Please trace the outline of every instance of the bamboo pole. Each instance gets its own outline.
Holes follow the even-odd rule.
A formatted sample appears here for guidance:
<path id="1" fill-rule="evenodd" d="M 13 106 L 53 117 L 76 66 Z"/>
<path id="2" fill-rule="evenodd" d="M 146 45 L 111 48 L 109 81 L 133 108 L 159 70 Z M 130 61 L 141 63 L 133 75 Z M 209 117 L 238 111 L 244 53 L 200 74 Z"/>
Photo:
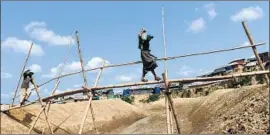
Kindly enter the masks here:
<path id="1" fill-rule="evenodd" d="M 47 104 L 47 102 L 45 106 L 42 104 L 42 100 L 39 94 L 38 88 L 35 83 L 34 78 L 32 78 L 32 81 L 36 91 L 37 95 L 38 96 L 41 107 L 42 109 L 43 107 L 46 108 Z M 53 134 L 53 131 L 51 126 L 48 120 L 48 117 L 46 112 L 43 108 L 44 117 L 45 115 L 45 120 L 52 134 Z"/>
<path id="2" fill-rule="evenodd" d="M 168 99 L 165 93 L 165 108 L 166 118 L 167 130 L 167 134 L 171 134 L 171 127 L 170 120 L 168 116 L 169 114 L 168 109 L 169 111 L 168 101 Z"/>
<path id="3" fill-rule="evenodd" d="M 173 79 L 167 80 L 171 83 L 175 83 L 180 82 L 185 83 L 196 82 L 201 81 L 199 82 L 208 81 L 214 81 L 219 80 L 230 79 L 234 77 L 242 77 L 256 75 L 269 74 L 270 72 L 270 71 L 265 70 L 267 71 L 258 71 L 243 73 L 231 75 L 222 76 L 210 77 L 189 78 L 183 79 Z M 94 87 L 90 89 L 92 90 L 100 90 L 114 88 L 128 87 L 132 86 L 145 85 L 155 84 L 164 83 L 164 81 L 147 81 L 149 82 L 144 82 L 130 83 L 114 85 L 102 86 Z M 83 87 L 79 89 L 75 89 L 70 91 L 61 93 L 51 96 L 43 98 L 42 101 L 47 101 L 47 100 L 62 96 L 71 95 L 84 92 L 88 92 L 90 91 L 89 89 L 91 88 L 87 88 L 83 86 Z"/>
<path id="4" fill-rule="evenodd" d="M 13 106 L 15 98 L 16 98 L 16 96 L 20 83 L 21 79 L 23 75 L 23 73 L 25 69 L 27 63 L 31 53 L 32 48 L 34 43 L 32 42 L 29 50 L 25 61 L 21 72 L 19 80 L 17 84 L 17 86 L 15 90 L 14 97 L 13 95 L 11 107 Z"/>
<path id="5" fill-rule="evenodd" d="M 34 123 L 32 124 L 28 132 L 28 134 L 30 134 L 36 124 L 36 123 L 40 116 L 42 112 L 44 112 L 46 106 L 43 106 L 40 111 L 36 118 L 35 119 Z"/>
<path id="6" fill-rule="evenodd" d="M 262 42 L 264 43 L 260 43 L 253 45 L 249 45 L 237 47 L 226 49 L 215 50 L 206 52 L 193 53 L 189 54 L 180 55 L 178 56 L 168 57 L 156 59 L 156 61 L 167 60 L 174 60 L 174 59 L 187 57 L 201 55 L 211 54 L 213 53 L 224 52 L 236 50 L 247 48 L 255 46 L 259 46 L 266 45 L 266 42 Z M 133 61 L 135 62 L 130 62 L 122 64 L 116 64 L 104 66 L 103 69 L 106 68 L 118 67 L 122 66 L 133 65 L 142 63 L 142 61 Z M 76 72 L 69 73 L 62 75 L 58 76 L 47 81 L 39 85 L 40 86 L 42 86 L 58 78 L 61 78 L 77 74 L 82 73 L 82 71 L 78 71 Z M 101 69 L 101 67 L 98 67 L 94 68 L 85 70 L 85 72 L 93 71 L 96 70 Z M 34 90 L 33 88 L 32 90 Z"/>
<path id="7" fill-rule="evenodd" d="M 166 108 L 165 106 L 167 117 L 167 134 L 171 134 L 173 133 L 172 130 L 172 120 L 170 116 L 171 113 L 168 101 L 167 102 L 168 98 L 165 98 L 165 104 Z M 167 56 L 166 41 L 165 31 L 164 16 L 164 8 L 162 8 L 162 25 L 163 39 L 164 49 L 164 53 L 165 59 Z M 165 73 L 167 76 L 168 74 L 168 68 L 166 58 L 164 61 Z"/>
<path id="8" fill-rule="evenodd" d="M 164 73 L 162 74 L 165 85 L 164 85 L 166 90 L 166 94 L 165 95 L 167 96 L 168 100 L 169 103 L 172 110 L 172 111 L 175 121 L 178 133 L 179 134 L 181 134 L 179 122 L 177 117 L 175 108 L 173 102 L 173 100 L 171 96 L 171 91 L 169 91 L 169 88 L 168 90 L 170 83 L 167 79 L 167 77 L 166 73 Z M 168 117 L 169 117 L 168 113 L 167 116 Z"/>
<path id="9" fill-rule="evenodd" d="M 94 130 L 95 130 L 98 135 L 98 131 L 95 124 L 95 117 L 94 112 L 92 106 L 92 101 L 93 93 L 92 93 L 89 99 L 88 104 L 86 108 L 85 114 L 80 127 L 79 134 L 82 134 L 83 129 L 85 121 L 86 120 L 89 109 L 90 107 L 92 116 Z M 103 69 L 101 69 L 98 74 L 94 84 L 94 87 L 96 87 L 100 78 L 101 74 Z M 104 66 L 105 62 L 106 61 L 103 61 L 102 66 Z"/>
<path id="10" fill-rule="evenodd" d="M 17 109 L 31 105 L 35 103 L 36 102 L 31 102 L 29 103 L 28 103 L 24 105 L 20 106 L 20 105 L 13 107 L 7 108 L 9 109 L 1 110 L 1 112 L 6 112 L 12 110 Z"/>
<path id="11" fill-rule="evenodd" d="M 74 34 L 76 31 L 74 31 L 71 36 L 70 45 L 69 43 L 69 48 L 68 48 L 65 56 L 63 62 L 64 63 L 59 73 L 59 77 L 61 75 L 64 69 L 65 64 L 66 66 L 67 59 L 69 55 L 70 49 L 71 47 Z M 54 88 L 51 94 L 52 95 L 54 95 L 56 90 L 58 87 L 60 82 L 60 78 L 57 78 Z M 47 114 L 49 114 L 49 112 L 52 101 L 49 101 L 48 107 L 47 110 Z"/>
<path id="12" fill-rule="evenodd" d="M 255 71 L 251 72 L 243 73 L 232 75 L 221 76 L 211 77 L 203 77 L 195 78 L 177 79 L 173 79 L 167 80 L 171 83 L 178 83 L 180 82 L 185 83 L 196 82 L 213 81 L 230 79 L 234 77 L 242 77 L 249 76 L 266 74 L 270 74 L 270 71 L 266 71 Z M 100 90 L 112 88 L 130 87 L 131 86 L 146 85 L 155 84 L 164 83 L 164 81 L 159 82 L 157 81 L 150 81 L 148 82 L 143 82 L 145 83 L 140 82 L 136 83 L 120 84 L 116 85 L 103 86 L 91 88 L 91 89 L 96 90 Z M 89 88 L 85 88 L 84 85 L 82 88 L 76 89 L 69 91 L 61 93 L 55 94 L 56 95 L 46 97 L 41 100 L 45 102 L 51 99 L 63 96 L 71 95 L 80 93 L 85 92 L 90 92 Z M 33 102 L 26 105 L 20 107 L 20 106 L 10 108 L 5 110 L 1 110 L 1 112 L 5 112 L 11 110 L 21 108 L 28 105 L 35 103 Z M 139 88 L 138 90 L 140 90 Z"/>
<path id="13" fill-rule="evenodd" d="M 59 79 L 56 81 L 56 83 L 51 95 L 54 95 L 56 90 L 58 87 L 60 82 Z M 48 104 L 47 113 L 48 115 L 49 113 L 49 112 L 52 101 L 50 100 Z"/>
<path id="14" fill-rule="evenodd" d="M 78 31 L 76 31 L 76 36 L 77 42 L 78 52 L 80 60 L 80 62 L 82 70 L 82 74 L 85 86 L 89 86 L 88 85 L 85 73 L 83 62 L 81 51 L 79 38 Z M 87 93 L 82 93 L 85 95 L 87 95 Z"/>
<path id="15" fill-rule="evenodd" d="M 259 56 L 259 55 L 255 46 L 252 46 L 252 49 L 254 54 L 261 69 L 261 70 L 265 70 L 265 69 L 262 62 L 260 57 Z M 250 43 L 250 45 L 254 45 L 254 41 L 246 25 L 245 21 L 242 21 L 242 25 L 247 36 Z M 269 85 L 269 79 L 267 75 L 265 75 L 265 80 L 268 85 Z"/>

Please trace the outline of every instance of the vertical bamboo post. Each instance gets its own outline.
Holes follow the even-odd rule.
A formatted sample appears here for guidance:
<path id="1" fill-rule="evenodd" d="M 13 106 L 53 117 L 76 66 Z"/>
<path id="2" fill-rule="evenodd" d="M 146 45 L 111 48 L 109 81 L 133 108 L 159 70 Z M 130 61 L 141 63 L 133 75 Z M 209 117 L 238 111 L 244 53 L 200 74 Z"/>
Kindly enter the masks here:
<path id="1" fill-rule="evenodd" d="M 172 135 L 174 132 L 173 124 L 173 120 L 172 116 L 173 118 L 172 113 L 172 109 L 169 103 L 168 102 L 169 106 L 169 113 L 170 111 L 169 115 L 170 119 L 169 117 L 170 121 L 171 133 Z"/>
<path id="2" fill-rule="evenodd" d="M 13 107 L 14 101 L 19 87 L 22 76 L 25 69 L 25 67 L 29 58 L 29 57 L 31 53 L 32 48 L 34 43 L 32 42 L 29 50 L 25 61 L 21 72 L 19 80 L 17 86 L 15 90 L 14 97 L 13 95 L 11 107 Z"/>
<path id="3" fill-rule="evenodd" d="M 80 58 L 80 62 L 82 70 L 82 74 L 85 86 L 89 86 L 88 85 L 85 73 L 83 62 L 81 51 L 79 37 L 78 31 L 76 31 L 76 37 L 77 41 L 78 53 Z M 84 95 L 87 95 L 87 93 L 84 93 Z"/>
<path id="4" fill-rule="evenodd" d="M 162 28 L 163 36 L 164 52 L 165 57 L 164 61 L 165 71 L 166 76 L 168 73 L 167 62 L 166 60 L 167 56 L 166 41 L 165 31 L 164 16 L 164 8 L 162 8 Z M 172 131 L 173 129 L 171 115 L 170 107 L 168 102 L 168 98 L 165 98 L 166 113 L 167 115 L 167 132 L 168 134 L 172 134 L 174 132 Z"/>
<path id="5" fill-rule="evenodd" d="M 83 129 L 85 121 L 86 120 L 89 109 L 89 108 L 93 109 L 92 106 L 91 102 L 92 100 L 93 95 L 91 96 L 90 96 L 86 109 L 85 114 L 80 127 L 79 134 L 82 134 Z M 100 79 L 101 74 L 103 70 L 104 69 L 101 68 L 98 74 L 94 84 L 94 87 L 96 87 L 99 79 Z M 93 122 L 94 128 L 97 134 L 98 134 L 98 131 L 95 124 L 95 118 L 94 113 L 91 113 L 92 115 Z M 105 61 L 103 61 L 102 66 L 103 67 L 105 65 Z"/>
<path id="6" fill-rule="evenodd" d="M 254 45 L 254 41 L 246 25 L 245 21 L 242 21 L 242 25 L 247 36 L 250 43 L 250 45 Z M 254 54 L 261 69 L 261 70 L 265 70 L 265 69 L 261 60 L 258 53 L 257 54 L 257 50 L 255 46 L 252 46 L 252 49 Z M 267 75 L 265 75 L 265 80 L 268 85 L 269 85 L 269 79 Z"/>
<path id="7" fill-rule="evenodd" d="M 173 115 L 175 120 L 178 133 L 179 134 L 181 133 L 180 129 L 180 125 L 177 117 L 176 112 L 173 101 L 171 94 L 171 91 L 170 93 L 169 88 L 170 82 L 168 82 L 167 77 L 165 73 L 162 74 L 165 85 L 166 97 L 167 95 L 168 101 L 172 110 Z M 168 115 L 167 116 L 168 118 Z"/>

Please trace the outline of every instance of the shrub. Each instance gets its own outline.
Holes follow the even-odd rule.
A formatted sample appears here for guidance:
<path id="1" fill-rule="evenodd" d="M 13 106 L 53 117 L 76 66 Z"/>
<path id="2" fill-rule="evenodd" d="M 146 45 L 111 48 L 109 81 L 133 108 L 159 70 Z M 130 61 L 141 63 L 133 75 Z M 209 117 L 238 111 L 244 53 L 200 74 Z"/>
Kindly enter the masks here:
<path id="1" fill-rule="evenodd" d="M 134 96 L 130 96 L 128 97 L 123 97 L 122 100 L 128 103 L 133 104 L 135 97 Z"/>
<path id="2" fill-rule="evenodd" d="M 154 94 L 150 95 L 146 101 L 148 103 L 156 101 L 160 99 L 160 95 L 162 94 Z"/>
<path id="3" fill-rule="evenodd" d="M 240 85 L 242 86 L 251 85 L 251 77 L 247 76 L 248 77 L 244 77 L 238 78 L 238 80 L 235 84 L 235 86 Z"/>

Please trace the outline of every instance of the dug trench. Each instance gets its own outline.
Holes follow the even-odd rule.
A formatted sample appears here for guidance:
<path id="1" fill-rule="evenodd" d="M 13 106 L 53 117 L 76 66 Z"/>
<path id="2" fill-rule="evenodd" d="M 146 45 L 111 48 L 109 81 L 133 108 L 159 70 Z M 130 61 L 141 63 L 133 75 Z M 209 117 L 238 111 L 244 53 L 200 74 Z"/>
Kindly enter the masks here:
<path id="1" fill-rule="evenodd" d="M 264 85 L 256 85 L 233 89 L 227 89 L 217 90 L 207 96 L 192 98 L 174 98 L 174 102 L 176 110 L 177 116 L 180 122 L 181 133 L 185 134 L 200 133 L 204 134 L 211 133 L 227 133 L 232 134 L 236 133 L 259 134 L 264 134 L 268 132 L 269 126 L 269 87 Z M 106 100 L 94 101 L 93 105 L 97 122 L 99 133 L 128 134 L 167 134 L 165 104 L 164 98 L 160 100 L 152 103 L 144 103 L 132 105 L 120 100 Z M 55 133 L 66 134 L 71 134 L 78 133 L 81 122 L 83 118 L 87 102 L 76 102 L 78 103 L 56 104 L 52 104 L 49 116 L 49 120 L 55 130 Z M 10 115 L 2 114 L 1 112 L 1 134 L 10 133 L 27 133 L 29 129 L 29 125 L 32 124 L 36 116 L 40 109 L 40 106 L 36 105 L 32 105 L 21 109 L 10 111 Z M 39 120 L 32 133 L 39 133 L 43 131 L 43 127 L 45 133 L 50 133 L 44 120 L 44 116 L 42 116 L 42 120 Z M 90 111 L 86 120 L 83 133 L 95 133 L 92 129 L 92 120 Z M 178 133 L 177 132 L 174 122 L 174 133 Z"/>

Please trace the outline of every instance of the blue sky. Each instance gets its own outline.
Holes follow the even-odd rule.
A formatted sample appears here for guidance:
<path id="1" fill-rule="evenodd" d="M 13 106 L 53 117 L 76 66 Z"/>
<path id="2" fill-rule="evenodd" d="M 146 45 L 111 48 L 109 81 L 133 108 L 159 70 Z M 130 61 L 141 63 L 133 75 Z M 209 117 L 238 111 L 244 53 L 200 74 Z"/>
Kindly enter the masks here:
<path id="1" fill-rule="evenodd" d="M 57 74 L 62 63 L 70 42 L 72 40 L 72 45 L 70 49 L 70 54 L 64 70 L 65 73 L 76 71 L 80 69 L 79 59 L 76 44 L 72 38 L 73 31 L 78 30 L 79 32 L 82 52 L 85 67 L 88 68 L 99 66 L 102 60 L 106 60 L 108 64 L 116 64 L 140 60 L 140 53 L 137 47 L 137 35 L 141 27 L 146 27 L 149 33 L 155 36 L 151 43 L 151 47 L 152 53 L 158 57 L 164 57 L 164 53 L 162 31 L 161 8 L 165 7 L 165 29 L 167 49 L 167 55 L 172 56 L 185 54 L 239 46 L 247 43 L 247 38 L 241 24 L 241 20 L 247 20 L 248 27 L 256 43 L 261 42 L 268 42 L 269 32 L 269 6 L 268 2 L 191 2 L 90 2 L 42 2 L 1 2 L 1 9 L 1 103 L 11 103 L 12 93 L 16 87 L 19 76 L 31 42 L 34 40 L 35 44 L 30 58 L 27 67 L 36 71 L 35 77 L 38 84 L 44 82 Z M 175 60 L 168 62 L 169 78 L 178 78 L 193 77 L 211 71 L 215 68 L 222 66 L 234 59 L 241 58 L 248 58 L 252 56 L 252 49 L 246 49 L 202 56 L 189 57 Z M 99 85 L 105 85 L 139 81 L 140 79 L 142 65 L 105 69 L 100 80 Z M 70 89 L 81 86 L 83 82 L 82 75 L 78 74 L 61 80 L 57 93 Z M 49 95 L 54 85 L 55 81 L 42 87 L 41 92 L 42 96 Z M 98 72 L 89 72 L 87 75 L 88 83 L 92 86 Z M 160 76 L 164 69 L 164 62 L 158 62 L 159 66 L 156 71 Z M 270 50 L 268 43 L 266 46 L 258 47 L 259 52 Z M 150 72 L 147 77 L 150 81 L 153 78 Z M 35 94 L 31 99 L 36 98 Z"/>

